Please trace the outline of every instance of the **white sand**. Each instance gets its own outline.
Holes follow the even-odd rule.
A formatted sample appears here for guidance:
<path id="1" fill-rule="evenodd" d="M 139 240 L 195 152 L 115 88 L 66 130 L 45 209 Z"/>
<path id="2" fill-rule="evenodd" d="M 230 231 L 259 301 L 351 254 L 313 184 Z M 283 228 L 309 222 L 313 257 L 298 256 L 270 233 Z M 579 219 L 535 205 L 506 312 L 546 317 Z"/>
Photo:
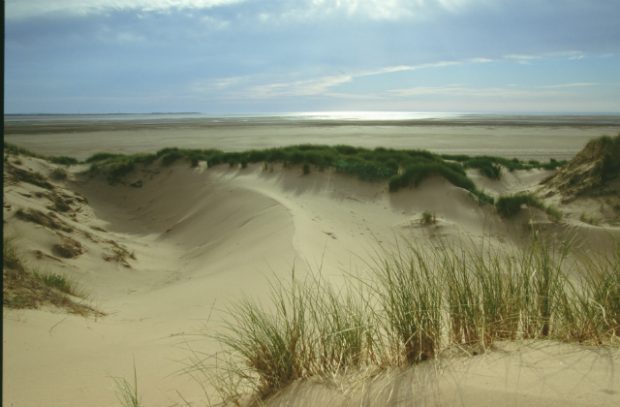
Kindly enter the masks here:
<path id="1" fill-rule="evenodd" d="M 9 131 L 4 135 L 6 141 L 45 155 L 67 155 L 84 160 L 95 152 L 135 153 L 140 152 L 153 152 L 165 147 L 196 148 L 214 148 L 229 151 L 239 151 L 302 144 L 350 145 L 371 148 L 379 147 L 403 149 L 424 149 L 444 154 L 493 155 L 513 158 L 546 160 L 550 158 L 571 159 L 591 138 L 618 134 L 620 128 L 611 126 L 521 126 L 498 126 L 490 122 L 488 125 L 382 125 L 272 125 L 254 126 L 234 125 L 201 127 L 189 125 L 180 125 L 174 128 L 153 126 L 135 129 L 120 125 L 114 130 L 85 131 L 80 128 L 70 131 L 36 134 L 14 134 Z"/>
<path id="2" fill-rule="evenodd" d="M 516 224 L 503 224 L 491 210 L 480 207 L 466 192 L 440 179 L 429 179 L 418 189 L 389 194 L 385 184 L 365 183 L 329 172 L 302 175 L 300 170 L 268 169 L 253 165 L 244 170 L 192 168 L 180 164 L 153 172 L 132 175 L 145 183 L 142 188 L 108 185 L 102 181 L 70 181 L 59 185 L 88 197 L 75 219 L 65 218 L 76 230 L 70 234 L 84 245 L 87 252 L 74 259 L 35 259 L 32 250 L 50 253 L 51 245 L 60 238 L 51 230 L 13 218 L 17 207 L 44 208 L 46 201 L 33 197 L 38 188 L 29 184 L 5 185 L 5 235 L 15 236 L 27 262 L 38 270 L 63 273 L 78 281 L 92 303 L 109 315 L 96 319 L 69 315 L 58 310 L 3 310 L 4 344 L 4 406 L 116 406 L 113 376 L 131 377 L 134 360 L 145 407 L 169 406 L 181 402 L 178 393 L 201 406 L 206 399 L 201 388 L 186 375 L 176 374 L 186 365 L 190 349 L 211 354 L 220 348 L 207 335 L 219 331 L 226 306 L 247 295 L 262 301 L 268 297 L 268 278 L 289 279 L 294 267 L 297 277 L 309 271 L 320 272 L 337 285 L 343 273 L 363 273 L 378 244 L 391 245 L 398 237 L 427 242 L 432 237 L 461 240 L 494 238 L 509 245 L 520 237 Z M 620 405 L 617 356 L 590 361 L 592 353 L 571 347 L 574 363 L 551 348 L 504 358 L 487 357 L 452 366 L 438 383 L 444 405 L 495 405 L 509 399 L 512 405 Z M 498 193 L 528 189 L 547 174 L 540 172 L 510 174 L 501 182 L 485 187 Z M 101 259 L 111 248 L 110 239 L 136 254 L 130 268 Z M 47 174 L 53 166 L 36 159 L 24 158 L 22 165 Z M 434 210 L 439 220 L 438 226 L 424 227 L 418 221 L 424 210 Z M 620 236 L 618 229 L 608 228 L 604 232 Z M 297 398 L 284 403 L 280 405 L 297 405 Z M 369 396 L 362 390 L 353 399 Z M 68 156 L 77 151 L 65 145 Z M 535 365 L 541 360 L 543 375 Z M 569 371 L 559 368 L 569 362 Z M 400 401 L 406 406 L 411 398 Z"/>

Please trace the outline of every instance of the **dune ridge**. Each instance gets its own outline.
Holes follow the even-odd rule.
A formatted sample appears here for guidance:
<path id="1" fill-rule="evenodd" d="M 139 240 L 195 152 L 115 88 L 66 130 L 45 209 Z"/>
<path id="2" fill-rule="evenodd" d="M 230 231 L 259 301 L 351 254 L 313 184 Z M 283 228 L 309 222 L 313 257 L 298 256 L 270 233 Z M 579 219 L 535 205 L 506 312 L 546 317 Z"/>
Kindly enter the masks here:
<path id="1" fill-rule="evenodd" d="M 179 402 L 176 391 L 197 403 L 206 397 L 186 375 L 170 375 L 183 369 L 188 350 L 212 353 L 222 348 L 204 333 L 215 333 L 226 319 L 225 306 L 248 296 L 268 305 L 269 278 L 290 279 L 293 266 L 297 277 L 318 270 L 336 286 L 344 284 L 343 274 L 363 272 L 374 258 L 378 244 L 390 247 L 402 236 L 416 242 L 483 242 L 490 239 L 508 249 L 525 243 L 533 221 L 549 236 L 561 236 L 570 231 L 583 237 L 579 243 L 581 250 L 608 251 L 620 232 L 612 222 L 597 226 L 581 221 L 576 211 L 558 225 L 536 210 L 528 210 L 512 220 L 500 219 L 491 205 L 481 205 L 469 192 L 437 176 L 428 178 L 416 187 L 390 193 L 386 183 L 366 182 L 329 170 L 305 173 L 302 166 L 252 164 L 209 168 L 203 163 L 192 168 L 182 161 L 168 166 L 142 165 L 129 172 L 121 184 L 110 185 L 104 177 L 90 178 L 81 174 L 82 166 L 64 167 L 33 156 L 11 155 L 5 159 L 5 236 L 14 236 L 26 263 L 76 280 L 86 290 L 89 302 L 108 316 L 91 320 L 68 315 L 52 308 L 41 310 L 4 310 L 5 346 L 5 385 L 12 390 L 3 396 L 5 403 L 18 402 L 25 407 L 53 399 L 56 405 L 113 405 L 116 401 L 110 376 L 128 375 L 131 359 L 136 361 L 145 405 L 169 405 Z M 551 173 L 547 170 L 520 170 L 505 172 L 501 180 L 490 180 L 471 168 L 467 174 L 493 196 L 532 190 Z M 70 211 L 60 212 L 44 184 L 8 178 L 7 165 L 30 174 L 37 173 L 66 199 L 71 198 Z M 18 210 L 50 213 L 72 231 L 59 230 L 55 227 L 18 218 Z M 51 249 L 68 237 L 81 243 L 83 252 L 71 258 L 58 257 Z M 463 385 L 481 397 L 488 397 L 488 381 Z M 619 399 L 611 384 L 600 398 L 602 404 Z M 496 397 L 513 394 L 528 400 L 522 388 L 505 388 Z M 540 404 L 566 401 L 557 395 L 530 399 Z M 437 223 L 423 224 L 422 214 L 432 210 Z M 52 172 L 62 167 L 67 179 L 52 180 Z M 470 390 L 449 390 L 467 399 Z M 346 402 L 370 396 L 363 391 Z M 501 363 L 496 361 L 486 365 L 498 370 Z M 617 356 L 611 357 L 611 366 L 617 366 Z"/>

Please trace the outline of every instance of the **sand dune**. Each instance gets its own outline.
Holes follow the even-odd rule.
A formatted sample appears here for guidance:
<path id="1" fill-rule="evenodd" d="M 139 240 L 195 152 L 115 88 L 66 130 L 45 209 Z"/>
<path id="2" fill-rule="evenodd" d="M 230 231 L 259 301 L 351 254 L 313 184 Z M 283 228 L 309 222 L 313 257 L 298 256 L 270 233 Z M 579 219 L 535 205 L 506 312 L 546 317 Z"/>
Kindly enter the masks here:
<path id="1" fill-rule="evenodd" d="M 612 406 L 617 404 L 620 379 L 613 371 L 616 367 L 620 356 L 616 350 L 586 349 L 569 345 L 546 342 L 515 345 L 508 343 L 498 344 L 496 351 L 473 357 L 463 356 L 435 362 L 413 369 L 396 369 L 362 380 L 358 377 L 349 377 L 328 385 L 320 382 L 297 383 L 274 397 L 267 405 L 274 406 L 311 406 L 315 405 L 348 406 L 370 405 L 393 406 L 413 405 L 418 406 L 491 406 L 503 405 L 526 406 Z"/>
<path id="2" fill-rule="evenodd" d="M 269 298 L 269 278 L 289 279 L 294 268 L 296 276 L 319 271 L 336 285 L 344 274 L 365 273 L 381 245 L 391 246 L 401 239 L 431 243 L 439 238 L 453 242 L 480 242 L 490 239 L 510 247 L 519 243 L 528 230 L 528 218 L 505 222 L 489 207 L 480 206 L 470 193 L 439 178 L 426 179 L 419 187 L 389 194 L 384 183 L 367 183 L 330 171 L 302 174 L 301 169 L 256 165 L 244 169 L 219 167 L 207 169 L 204 163 L 193 169 L 182 163 L 168 167 L 147 167 L 131 174 L 125 185 L 110 185 L 103 179 L 90 179 L 73 171 L 67 180 L 52 181 L 54 192 L 87 199 L 74 200 L 70 212 L 53 212 L 72 231 L 62 231 L 16 218 L 18 208 L 48 212 L 50 190 L 24 182 L 4 184 L 5 236 L 14 236 L 27 263 L 41 270 L 67 275 L 76 280 L 94 306 L 108 315 L 98 318 L 69 315 L 58 309 L 16 310 L 4 308 L 4 405 L 27 406 L 108 406 L 116 404 L 112 376 L 129 376 L 135 360 L 145 406 L 168 406 L 179 402 L 178 391 L 189 401 L 205 402 L 203 390 L 186 375 L 177 374 L 187 362 L 188 348 L 212 354 L 221 348 L 205 334 L 216 333 L 225 317 L 224 308 L 246 295 L 263 302 Z M 488 356 L 468 362 L 459 359 L 443 370 L 436 387 L 440 405 L 488 405 L 510 400 L 515 405 L 613 405 L 620 402 L 617 353 L 603 359 L 579 348 L 529 348 L 511 357 Z M 385 375 L 368 385 L 378 387 L 377 392 L 353 386 L 344 404 L 377 402 L 385 396 L 395 405 L 405 405 L 421 396 L 406 384 L 411 371 Z M 541 171 L 507 173 L 502 181 L 475 180 L 497 195 L 530 189 L 549 174 Z M 330 405 L 343 396 L 319 386 L 301 385 L 284 393 L 273 405 L 301 405 L 298 401 L 324 400 Z M 575 221 L 573 225 L 588 236 L 580 243 L 585 249 L 599 248 L 611 236 L 620 237 L 618 227 L 598 227 Z M 56 166 L 34 157 L 9 158 L 9 163 L 17 167 L 49 176 Z M 51 248 L 64 238 L 76 239 L 83 247 L 83 253 L 74 258 L 60 258 Z M 422 212 L 433 211 L 438 219 L 437 225 L 421 225 Z M 566 375 L 554 376 L 564 362 L 574 368 Z M 386 395 L 392 385 L 412 395 Z M 553 225 L 548 233 L 567 233 Z M 552 364 L 551 371 L 535 363 Z"/>

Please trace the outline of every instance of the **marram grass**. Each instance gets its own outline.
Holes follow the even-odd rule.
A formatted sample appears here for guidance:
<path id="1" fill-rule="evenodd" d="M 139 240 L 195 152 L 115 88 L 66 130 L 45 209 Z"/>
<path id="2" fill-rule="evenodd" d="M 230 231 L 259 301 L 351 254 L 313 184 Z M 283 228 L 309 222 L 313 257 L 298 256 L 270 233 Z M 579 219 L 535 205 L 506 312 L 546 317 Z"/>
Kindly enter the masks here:
<path id="1" fill-rule="evenodd" d="M 620 332 L 620 246 L 610 257 L 591 256 L 575 262 L 568 262 L 569 244 L 552 246 L 538 239 L 522 250 L 509 253 L 492 247 L 478 248 L 451 248 L 447 246 L 432 250 L 423 250 L 413 246 L 403 247 L 384 255 L 374 263 L 368 279 L 353 278 L 344 286 L 356 288 L 338 291 L 315 275 L 304 280 L 276 281 L 272 284 L 272 304 L 268 310 L 250 301 L 243 301 L 229 310 L 230 320 L 226 330 L 217 337 L 229 352 L 229 362 L 213 373 L 221 376 L 225 373 L 235 386 L 225 388 L 223 396 L 230 401 L 240 392 L 250 390 L 260 397 L 270 396 L 295 380 L 319 376 L 330 376 L 352 370 L 410 365 L 437 357 L 443 351 L 455 346 L 479 352 L 501 340 L 549 339 L 558 341 L 617 345 Z M 568 278 L 569 267 L 581 277 L 576 280 Z"/>

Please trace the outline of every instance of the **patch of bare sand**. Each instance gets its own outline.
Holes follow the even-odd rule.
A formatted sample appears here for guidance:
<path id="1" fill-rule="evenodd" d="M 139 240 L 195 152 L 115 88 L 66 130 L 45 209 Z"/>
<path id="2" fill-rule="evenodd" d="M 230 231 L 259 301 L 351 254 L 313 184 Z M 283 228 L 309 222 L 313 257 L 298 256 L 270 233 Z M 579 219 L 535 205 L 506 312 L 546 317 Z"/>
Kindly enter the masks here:
<path id="1" fill-rule="evenodd" d="M 494 351 L 473 357 L 465 356 L 448 358 L 405 369 L 396 369 L 370 377 L 351 376 L 323 382 L 297 382 L 264 404 L 271 407 L 295 405 L 300 406 L 329 405 L 336 406 L 461 406 L 616 406 L 620 401 L 620 376 L 617 371 L 620 360 L 620 352 L 616 349 L 589 348 L 549 342 L 528 343 L 498 343 Z"/>
<path id="2" fill-rule="evenodd" d="M 36 267 L 70 276 L 84 288 L 92 302 L 109 315 L 103 318 L 85 319 L 53 310 L 4 310 L 4 405 L 107 406 L 116 404 L 112 376 L 131 376 L 135 360 L 144 406 L 168 406 L 180 402 L 178 393 L 199 404 L 207 399 L 200 387 L 187 376 L 177 374 L 187 361 L 188 349 L 212 354 L 220 347 L 204 335 L 219 331 L 226 306 L 245 296 L 268 302 L 270 278 L 288 279 L 294 266 L 296 275 L 318 271 L 337 284 L 344 273 L 362 273 L 376 256 L 377 245 L 392 245 L 402 236 L 410 241 L 432 243 L 437 237 L 451 241 L 480 241 L 488 239 L 513 246 L 516 236 L 527 231 L 501 221 L 490 207 L 481 207 L 468 192 L 437 178 L 425 181 L 419 188 L 388 194 L 385 183 L 366 183 L 328 171 L 303 175 L 301 170 L 252 166 L 240 169 L 177 166 L 152 168 L 132 174 L 127 184 L 142 180 L 140 188 L 123 185 L 111 186 L 100 180 L 82 178 L 70 173 L 68 181 L 55 183 L 59 189 L 88 199 L 75 205 L 74 214 L 54 213 L 73 230 L 64 234 L 80 242 L 85 251 L 72 259 L 55 256 L 51 248 L 61 239 L 56 229 L 19 219 L 15 213 L 20 209 L 44 210 L 51 200 L 38 194 L 40 187 L 27 183 L 5 184 L 5 234 L 17 237 L 26 260 Z M 23 165 L 47 175 L 55 167 L 40 160 L 22 157 Z M 423 211 L 434 211 L 439 222 L 425 227 L 419 222 Z M 475 388 L 490 395 L 502 391 L 483 382 Z M 113 255 L 121 251 L 124 262 Z"/>

